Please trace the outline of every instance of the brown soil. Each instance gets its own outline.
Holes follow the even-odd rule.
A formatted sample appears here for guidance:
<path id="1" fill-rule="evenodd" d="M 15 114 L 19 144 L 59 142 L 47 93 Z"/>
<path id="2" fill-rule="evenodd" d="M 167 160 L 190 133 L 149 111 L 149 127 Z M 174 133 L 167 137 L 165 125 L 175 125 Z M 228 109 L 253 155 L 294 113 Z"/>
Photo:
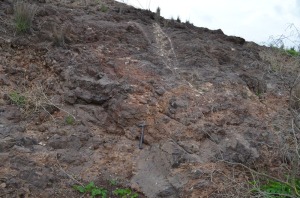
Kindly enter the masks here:
<path id="1" fill-rule="evenodd" d="M 29 1 L 38 6 L 30 33 L 16 34 L 13 18 L 13 0 L 1 0 L 0 5 L 0 192 L 0 197 L 82 197 L 71 187 L 80 183 L 86 184 L 93 180 L 97 185 L 110 189 L 109 180 L 116 179 L 120 185 L 116 187 L 130 188 L 139 193 L 139 197 L 196 197 L 225 197 L 226 193 L 236 197 L 250 197 L 244 184 L 251 180 L 247 173 L 232 164 L 242 164 L 256 170 L 269 170 L 270 174 L 280 173 L 283 164 L 288 164 L 291 149 L 288 143 L 293 144 L 293 140 L 287 138 L 291 133 L 290 121 L 292 117 L 289 107 L 290 88 L 294 85 L 299 67 L 299 61 L 277 51 L 248 42 L 241 38 L 226 35 L 221 31 L 195 27 L 191 24 L 158 18 L 152 12 L 131 7 L 110 0 L 64 1 L 57 0 Z M 138 149 L 142 123 L 146 123 L 143 149 Z M 25 97 L 25 101 L 17 103 L 12 94 Z"/>

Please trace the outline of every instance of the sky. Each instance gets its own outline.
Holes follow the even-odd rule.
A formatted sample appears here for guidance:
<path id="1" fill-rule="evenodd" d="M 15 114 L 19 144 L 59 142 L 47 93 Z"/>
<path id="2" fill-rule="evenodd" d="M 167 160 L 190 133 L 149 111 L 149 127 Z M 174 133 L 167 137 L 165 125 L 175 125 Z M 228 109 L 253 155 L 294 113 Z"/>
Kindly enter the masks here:
<path id="1" fill-rule="evenodd" d="M 294 28 L 299 28 L 300 32 L 300 0 L 225 0 L 145 0 L 118 0 L 139 8 L 148 9 L 155 12 L 158 6 L 161 8 L 161 16 L 170 19 L 172 16 L 175 20 L 179 16 L 182 22 L 188 21 L 199 27 L 205 27 L 211 29 L 221 29 L 226 35 L 230 35 L 242 37 L 249 41 L 253 41 L 261 45 L 268 44 L 273 40 L 269 38 L 271 37 L 277 38 L 282 35 L 288 36 L 292 41 L 296 41 L 296 43 L 291 42 L 288 38 L 284 41 L 286 46 L 294 46 L 298 47 L 300 43 L 300 33 Z"/>

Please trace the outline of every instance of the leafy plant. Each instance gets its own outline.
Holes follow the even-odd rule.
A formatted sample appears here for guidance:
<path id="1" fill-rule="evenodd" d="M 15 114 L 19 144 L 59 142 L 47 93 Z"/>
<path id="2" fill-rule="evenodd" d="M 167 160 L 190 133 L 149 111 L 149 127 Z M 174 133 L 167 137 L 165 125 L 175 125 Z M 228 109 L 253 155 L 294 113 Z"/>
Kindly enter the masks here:
<path id="1" fill-rule="evenodd" d="M 293 47 L 291 48 L 286 50 L 287 53 L 292 56 L 300 56 L 300 52 L 296 51 Z"/>
<path id="2" fill-rule="evenodd" d="M 85 186 L 81 186 L 77 185 L 73 186 L 73 188 L 81 193 L 86 193 L 90 194 L 92 198 L 94 198 L 99 195 L 100 196 L 103 198 L 106 198 L 107 196 L 107 191 L 106 189 L 95 186 L 94 182 L 91 182 Z"/>
<path id="3" fill-rule="evenodd" d="M 259 90 L 257 90 L 256 94 L 260 99 L 263 94 L 260 90 Z"/>
<path id="4" fill-rule="evenodd" d="M 109 8 L 106 6 L 102 4 L 100 8 L 100 11 L 103 12 L 107 12 Z"/>
<path id="5" fill-rule="evenodd" d="M 22 33 L 29 32 L 32 24 L 33 19 L 37 9 L 36 10 L 36 6 L 30 4 L 22 1 L 17 1 L 14 7 L 14 18 L 15 26 L 17 33 Z"/>
<path id="6" fill-rule="evenodd" d="M 138 194 L 137 193 L 133 193 L 130 189 L 126 188 L 127 189 L 117 189 L 113 191 L 113 194 L 121 197 L 122 198 L 137 198 L 138 196 Z"/>
<path id="7" fill-rule="evenodd" d="M 93 198 L 100 196 L 103 198 L 107 198 L 108 192 L 105 188 L 98 187 L 93 183 L 95 182 L 90 182 L 90 183 L 84 186 L 77 185 L 73 186 L 73 188 L 81 193 L 87 193 Z M 138 198 L 138 194 L 131 191 L 133 190 L 126 188 L 125 189 L 121 188 L 113 191 L 113 195 L 117 196 L 121 198 Z M 117 184 L 117 181 L 115 180 L 110 180 L 110 185 L 112 186 Z"/>
<path id="8" fill-rule="evenodd" d="M 65 118 L 65 122 L 69 125 L 70 125 L 74 124 L 75 120 L 73 116 L 69 115 Z"/>
<path id="9" fill-rule="evenodd" d="M 117 184 L 117 180 L 113 179 L 111 180 L 109 180 L 110 185 L 112 186 L 116 186 Z"/>
<path id="10" fill-rule="evenodd" d="M 9 95 L 10 100 L 15 104 L 19 106 L 25 106 L 26 102 L 26 100 L 25 96 L 22 95 L 17 92 L 13 91 L 15 92 L 11 92 Z"/>
<path id="11" fill-rule="evenodd" d="M 264 197 L 269 198 L 284 198 L 297 196 L 298 198 L 300 195 L 300 179 L 292 179 L 285 183 L 277 181 L 269 180 L 268 180 L 267 184 L 261 186 L 253 189 L 253 192 L 258 193 L 256 192 L 260 192 L 264 194 Z M 258 183 L 255 181 L 250 183 L 253 185 L 255 185 Z"/>

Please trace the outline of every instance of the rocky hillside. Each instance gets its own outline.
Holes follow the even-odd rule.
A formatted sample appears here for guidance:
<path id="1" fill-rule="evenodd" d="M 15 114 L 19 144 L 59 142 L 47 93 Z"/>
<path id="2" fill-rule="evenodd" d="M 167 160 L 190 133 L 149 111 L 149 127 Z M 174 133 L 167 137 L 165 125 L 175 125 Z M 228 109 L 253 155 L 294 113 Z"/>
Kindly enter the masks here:
<path id="1" fill-rule="evenodd" d="M 167 20 L 149 11 L 137 9 L 111 0 L 65 0 L 32 0 L 24 7 L 35 12 L 28 30 L 18 29 L 16 18 L 17 4 L 14 0 L 0 0 L 0 197 L 89 197 L 87 193 L 83 196 L 71 187 L 92 182 L 100 186 L 111 188 L 109 181 L 116 180 L 119 188 L 128 188 L 138 193 L 140 197 L 194 198 L 205 197 L 252 197 L 250 182 L 263 174 L 281 179 L 293 165 L 297 143 L 300 138 L 297 119 L 292 122 L 298 106 L 297 97 L 297 73 L 299 69 L 299 59 L 291 57 L 278 50 L 260 46 L 240 38 L 226 35 L 220 30 L 211 30 L 172 20 Z M 144 142 L 139 149 L 139 143 L 144 124 Z M 291 93 L 295 95 L 294 100 L 290 98 Z M 111 193 L 109 197 L 118 197 Z"/>

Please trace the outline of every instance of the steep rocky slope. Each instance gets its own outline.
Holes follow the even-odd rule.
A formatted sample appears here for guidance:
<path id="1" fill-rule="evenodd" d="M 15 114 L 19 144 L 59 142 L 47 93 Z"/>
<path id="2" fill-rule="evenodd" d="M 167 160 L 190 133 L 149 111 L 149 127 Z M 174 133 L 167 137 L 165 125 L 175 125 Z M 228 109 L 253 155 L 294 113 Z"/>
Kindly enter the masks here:
<path id="1" fill-rule="evenodd" d="M 249 196 L 243 189 L 243 183 L 252 179 L 240 171 L 233 171 L 233 165 L 241 164 L 257 170 L 264 169 L 277 172 L 291 153 L 287 143 L 293 144 L 293 140 L 288 139 L 291 130 L 289 104 L 290 89 L 295 81 L 299 64 L 287 56 L 246 41 L 241 38 L 224 35 L 222 31 L 195 27 L 191 24 L 156 18 L 154 13 L 129 7 L 113 1 L 30 1 L 38 7 L 30 33 L 16 34 L 13 24 L 13 0 L 1 0 L 0 5 L 0 92 L 0 197 L 81 197 L 71 187 L 78 182 L 87 183 L 91 181 L 105 185 L 107 180 L 116 179 L 125 187 L 129 187 L 147 197 L 221 197 L 228 193 L 235 197 Z M 139 149 L 141 124 L 146 124 L 143 148 Z M 277 65 L 271 62 L 280 57 Z"/>

